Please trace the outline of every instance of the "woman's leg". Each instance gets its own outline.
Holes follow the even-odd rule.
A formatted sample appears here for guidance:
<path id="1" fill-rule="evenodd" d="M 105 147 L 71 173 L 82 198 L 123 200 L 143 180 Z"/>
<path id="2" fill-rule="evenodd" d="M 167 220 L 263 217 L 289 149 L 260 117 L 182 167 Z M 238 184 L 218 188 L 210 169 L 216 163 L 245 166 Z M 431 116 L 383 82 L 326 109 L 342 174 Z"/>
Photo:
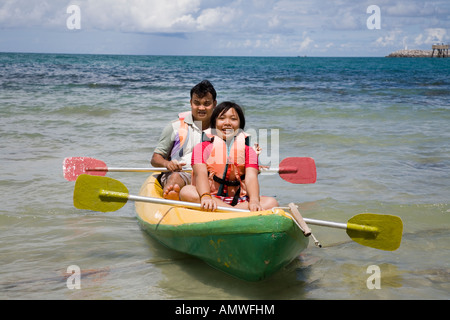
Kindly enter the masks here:
<path id="1" fill-rule="evenodd" d="M 192 185 L 188 185 L 186 186 L 180 190 L 180 194 L 179 195 L 181 201 L 185 201 L 197 203 L 200 203 L 200 198 L 197 191 L 196 187 Z"/>
<path id="2" fill-rule="evenodd" d="M 273 208 L 274 207 L 278 207 L 279 205 L 277 200 L 273 197 L 265 196 L 261 196 L 260 199 L 260 203 L 264 211 L 265 210 L 269 210 Z"/>

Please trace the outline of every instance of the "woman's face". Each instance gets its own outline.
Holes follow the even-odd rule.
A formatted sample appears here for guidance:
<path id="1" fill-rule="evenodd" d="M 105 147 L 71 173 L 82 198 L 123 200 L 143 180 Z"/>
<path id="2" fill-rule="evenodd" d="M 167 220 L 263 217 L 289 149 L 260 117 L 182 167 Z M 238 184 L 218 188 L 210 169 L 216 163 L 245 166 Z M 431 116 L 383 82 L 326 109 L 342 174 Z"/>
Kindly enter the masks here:
<path id="1" fill-rule="evenodd" d="M 240 128 L 240 120 L 238 114 L 234 108 L 230 108 L 228 111 L 224 112 L 217 117 L 216 121 L 216 125 L 217 135 L 224 140 L 230 139 L 236 134 Z"/>

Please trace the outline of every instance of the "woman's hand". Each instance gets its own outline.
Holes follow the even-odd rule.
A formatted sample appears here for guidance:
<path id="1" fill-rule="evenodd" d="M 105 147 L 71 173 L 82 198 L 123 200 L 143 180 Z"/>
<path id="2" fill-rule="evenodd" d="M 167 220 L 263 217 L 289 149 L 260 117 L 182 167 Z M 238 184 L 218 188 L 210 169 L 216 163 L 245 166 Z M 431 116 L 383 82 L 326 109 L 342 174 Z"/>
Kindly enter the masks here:
<path id="1" fill-rule="evenodd" d="M 201 209 L 207 211 L 215 211 L 217 208 L 217 204 L 214 199 L 210 192 L 210 186 L 208 177 L 208 173 L 206 164 L 193 164 L 193 182 L 195 178 L 196 190 L 197 188 L 198 196 L 200 199 Z"/>
<path id="2" fill-rule="evenodd" d="M 209 195 L 204 195 L 206 196 L 202 196 L 201 201 L 201 206 L 202 210 L 209 211 L 215 211 L 217 208 L 217 204 L 213 198 L 213 197 Z"/>
<path id="3" fill-rule="evenodd" d="M 262 208 L 259 200 L 255 199 L 257 200 L 250 200 L 249 203 L 249 210 L 252 211 L 262 211 Z"/>

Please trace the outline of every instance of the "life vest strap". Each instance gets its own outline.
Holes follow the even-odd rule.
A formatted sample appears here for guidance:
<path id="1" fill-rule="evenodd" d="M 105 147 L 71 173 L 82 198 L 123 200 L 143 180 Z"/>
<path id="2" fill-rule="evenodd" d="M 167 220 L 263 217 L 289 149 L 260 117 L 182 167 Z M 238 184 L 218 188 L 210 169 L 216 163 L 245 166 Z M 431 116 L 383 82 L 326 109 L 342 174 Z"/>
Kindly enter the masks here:
<path id="1" fill-rule="evenodd" d="M 235 194 L 232 201 L 231 206 L 233 206 L 233 207 L 237 205 L 238 202 L 241 189 L 240 186 L 239 188 Z"/>
<path id="2" fill-rule="evenodd" d="M 220 184 L 221 184 L 229 186 L 238 186 L 240 185 L 240 181 L 238 180 L 233 181 L 229 181 L 224 179 L 219 178 L 218 176 L 214 175 L 212 179 Z M 241 180 L 245 180 L 245 175 L 242 175 L 241 178 Z"/>

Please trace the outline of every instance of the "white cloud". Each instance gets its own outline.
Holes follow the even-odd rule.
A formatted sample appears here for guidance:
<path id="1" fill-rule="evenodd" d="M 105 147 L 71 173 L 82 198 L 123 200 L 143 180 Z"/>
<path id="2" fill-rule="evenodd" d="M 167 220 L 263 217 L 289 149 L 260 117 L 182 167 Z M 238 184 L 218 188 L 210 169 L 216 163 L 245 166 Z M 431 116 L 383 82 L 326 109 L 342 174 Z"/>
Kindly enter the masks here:
<path id="1" fill-rule="evenodd" d="M 0 27 L 20 27 L 35 26 L 39 25 L 52 26 L 56 25 L 65 21 L 64 16 L 66 12 L 66 8 L 56 1 L 40 1 L 39 4 L 25 0 L 5 0 L 0 6 Z"/>
<path id="2" fill-rule="evenodd" d="M 377 46 L 384 47 L 392 46 L 398 48 L 398 47 L 405 48 L 414 49 L 418 49 L 422 47 L 424 49 L 431 49 L 431 44 L 444 42 L 445 44 L 449 39 L 449 37 L 446 29 L 440 28 L 426 28 L 423 33 L 417 34 L 410 33 L 410 37 L 404 34 L 406 33 L 401 30 L 390 31 L 384 36 L 379 37 L 375 42 Z M 408 38 L 413 38 L 414 40 L 413 45 L 408 44 Z"/>
<path id="3" fill-rule="evenodd" d="M 200 0 L 174 0 L 170 1 L 152 0 L 141 1 L 141 0 L 88 0 L 79 2 L 83 18 L 86 26 L 105 30 L 115 30 L 128 32 L 132 31 L 137 32 L 176 32 L 192 30 L 196 24 L 194 15 L 200 10 Z"/>
<path id="4" fill-rule="evenodd" d="M 234 8 L 221 7 L 217 8 L 208 8 L 203 10 L 196 20 L 197 30 L 210 30 L 216 28 L 225 29 L 229 29 L 233 27 L 232 21 L 240 16 L 240 12 Z"/>
<path id="5" fill-rule="evenodd" d="M 328 28 L 335 30 L 361 30 L 363 27 L 363 20 L 365 25 L 365 20 L 361 19 L 361 17 L 365 17 L 362 12 L 359 12 L 353 9 L 347 8 L 342 8 L 333 14 L 335 15 L 330 15 L 328 19 Z"/>
<path id="6" fill-rule="evenodd" d="M 272 28 L 276 27 L 280 25 L 280 20 L 277 15 L 273 16 L 268 22 L 268 26 Z"/>
<path id="7" fill-rule="evenodd" d="M 309 36 L 306 36 L 300 44 L 298 48 L 299 51 L 305 51 L 310 45 L 310 44 L 314 42 Z"/>
<path id="8" fill-rule="evenodd" d="M 200 10 L 201 0 L 172 0 L 168 1 L 154 0 L 81 0 L 70 3 L 64 4 L 57 0 L 52 0 L 33 2 L 26 0 L 6 0 L 0 7 L 0 27 L 34 27 L 39 26 L 44 28 L 65 26 L 65 22 L 68 17 L 66 9 L 69 4 L 75 4 L 80 7 L 83 29 L 91 28 L 105 30 L 112 30 L 130 32 L 176 32 L 193 30 L 198 26 L 195 16 Z"/>
<path id="9" fill-rule="evenodd" d="M 64 26 L 67 18 L 66 8 L 70 3 L 80 6 L 84 29 L 115 30 L 125 32 L 175 32 L 209 31 L 218 29 L 222 32 L 280 33 L 292 33 L 316 30 L 330 31 L 343 30 L 360 30 L 364 28 L 367 17 L 366 8 L 373 2 L 368 0 L 356 3 L 352 0 L 329 1 L 283 0 L 235 0 L 229 1 L 219 0 L 76 0 L 67 2 L 58 0 L 31 1 L 27 0 L 2 0 L 0 7 L 0 27 L 59 27 Z M 448 0 L 420 1 L 392 0 L 377 0 L 381 10 L 384 27 L 398 28 L 406 19 L 438 16 L 445 20 L 450 12 Z M 389 21 L 394 24 L 390 26 L 385 21 Z"/>
<path id="10" fill-rule="evenodd" d="M 447 31 L 447 30 L 440 28 L 429 28 L 425 30 L 425 34 L 419 34 L 415 39 L 415 44 L 418 45 L 440 43 L 444 42 L 448 40 Z"/>
<path id="11" fill-rule="evenodd" d="M 399 39 L 402 35 L 403 32 L 400 30 L 393 30 L 395 31 L 390 31 L 384 36 L 379 37 L 375 42 L 377 46 L 381 46 L 383 47 L 396 45 L 403 42 L 403 40 L 404 39 L 400 40 Z"/>
<path id="12" fill-rule="evenodd" d="M 435 4 L 428 2 L 423 1 L 419 2 L 409 1 L 398 1 L 394 4 L 389 6 L 389 4 L 384 7 L 385 13 L 392 16 L 413 17 L 419 17 L 428 16 L 436 13 L 439 7 L 435 2 Z"/>

